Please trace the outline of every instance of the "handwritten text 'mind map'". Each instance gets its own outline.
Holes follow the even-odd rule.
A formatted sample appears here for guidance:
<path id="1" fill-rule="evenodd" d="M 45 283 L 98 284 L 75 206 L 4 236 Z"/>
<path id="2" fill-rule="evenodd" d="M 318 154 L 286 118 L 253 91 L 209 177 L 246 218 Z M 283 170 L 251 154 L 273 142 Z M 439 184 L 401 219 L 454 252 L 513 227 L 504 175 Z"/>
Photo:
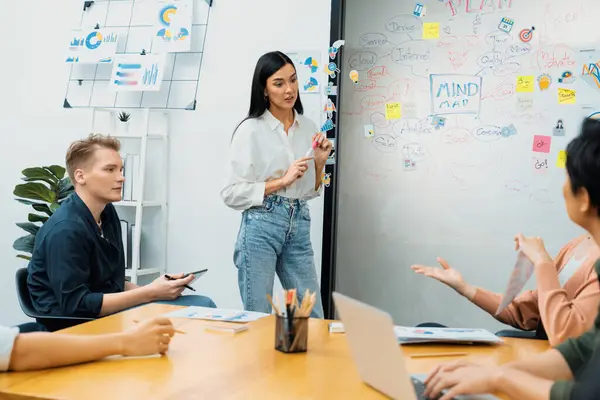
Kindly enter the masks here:
<path id="1" fill-rule="evenodd" d="M 432 115 L 457 114 L 479 114 L 481 101 L 481 93 L 482 77 L 469 75 L 451 74 L 438 75 L 432 74 L 430 77 L 430 90 Z"/>

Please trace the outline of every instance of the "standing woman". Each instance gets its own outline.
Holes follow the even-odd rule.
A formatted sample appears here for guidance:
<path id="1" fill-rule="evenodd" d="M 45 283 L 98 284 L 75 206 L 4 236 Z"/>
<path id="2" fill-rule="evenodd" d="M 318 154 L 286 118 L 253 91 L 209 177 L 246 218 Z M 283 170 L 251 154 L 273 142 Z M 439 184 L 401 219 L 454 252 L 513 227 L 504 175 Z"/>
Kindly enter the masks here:
<path id="1" fill-rule="evenodd" d="M 300 302 L 306 289 L 316 293 L 317 301 L 312 312 L 311 317 L 323 318 L 323 310 L 310 237 L 310 214 L 307 201 L 321 195 L 321 174 L 332 148 L 331 142 L 319 132 L 315 124 L 303 115 L 303 108 L 298 91 L 298 80 L 296 70 L 290 57 L 278 51 L 265 54 L 258 59 L 253 78 L 248 116 L 238 125 L 232 137 L 230 160 L 231 175 L 227 185 L 221 193 L 224 202 L 230 208 L 243 211 L 241 223 L 234 251 L 234 261 L 238 271 L 238 284 L 245 310 L 270 313 L 272 309 L 266 294 L 272 294 L 275 272 L 285 289 L 297 288 Z M 313 154 L 306 156 L 314 141 L 316 145 Z"/>

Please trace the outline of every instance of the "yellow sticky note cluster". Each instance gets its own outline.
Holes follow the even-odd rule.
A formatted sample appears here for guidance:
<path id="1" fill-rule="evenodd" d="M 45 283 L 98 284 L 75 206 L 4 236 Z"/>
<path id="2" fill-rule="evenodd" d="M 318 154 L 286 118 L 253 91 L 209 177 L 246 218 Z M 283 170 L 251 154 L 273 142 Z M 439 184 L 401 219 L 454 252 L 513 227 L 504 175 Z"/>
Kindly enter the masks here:
<path id="1" fill-rule="evenodd" d="M 534 92 L 534 76 L 519 76 L 517 77 L 516 88 L 516 92 Z"/>
<path id="2" fill-rule="evenodd" d="M 394 103 L 387 103 L 386 106 L 386 119 L 389 120 L 400 119 L 401 117 L 401 105 L 398 101 Z"/>
<path id="3" fill-rule="evenodd" d="M 561 104 L 576 104 L 576 91 L 571 89 L 559 88 L 558 91 L 558 103 Z"/>
<path id="4" fill-rule="evenodd" d="M 559 168 L 565 168 L 566 164 L 567 154 L 565 150 L 560 150 L 558 154 L 556 165 Z"/>
<path id="5" fill-rule="evenodd" d="M 435 39 L 439 38 L 440 25 L 439 22 L 425 22 L 423 25 L 423 39 Z"/>

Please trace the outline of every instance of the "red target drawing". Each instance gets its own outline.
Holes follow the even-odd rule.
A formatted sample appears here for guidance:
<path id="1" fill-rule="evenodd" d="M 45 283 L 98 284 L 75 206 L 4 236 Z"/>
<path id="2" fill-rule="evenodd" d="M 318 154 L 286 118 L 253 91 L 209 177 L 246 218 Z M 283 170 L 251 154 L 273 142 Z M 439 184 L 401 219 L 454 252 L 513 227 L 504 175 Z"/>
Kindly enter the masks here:
<path id="1" fill-rule="evenodd" d="M 532 39 L 533 35 L 533 31 L 535 30 L 535 27 L 530 28 L 532 29 L 522 29 L 519 35 L 521 41 L 524 42 L 528 42 Z"/>

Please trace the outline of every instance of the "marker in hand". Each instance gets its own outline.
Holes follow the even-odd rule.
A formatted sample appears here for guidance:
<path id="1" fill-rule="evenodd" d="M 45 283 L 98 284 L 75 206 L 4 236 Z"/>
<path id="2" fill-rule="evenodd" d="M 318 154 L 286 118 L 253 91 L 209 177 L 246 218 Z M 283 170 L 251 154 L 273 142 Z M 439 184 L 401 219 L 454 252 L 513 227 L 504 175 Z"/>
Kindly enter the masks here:
<path id="1" fill-rule="evenodd" d="M 314 150 L 317 146 L 318 145 L 318 141 L 315 140 L 312 144 L 311 148 L 307 152 L 305 157 L 313 157 L 314 155 Z"/>

